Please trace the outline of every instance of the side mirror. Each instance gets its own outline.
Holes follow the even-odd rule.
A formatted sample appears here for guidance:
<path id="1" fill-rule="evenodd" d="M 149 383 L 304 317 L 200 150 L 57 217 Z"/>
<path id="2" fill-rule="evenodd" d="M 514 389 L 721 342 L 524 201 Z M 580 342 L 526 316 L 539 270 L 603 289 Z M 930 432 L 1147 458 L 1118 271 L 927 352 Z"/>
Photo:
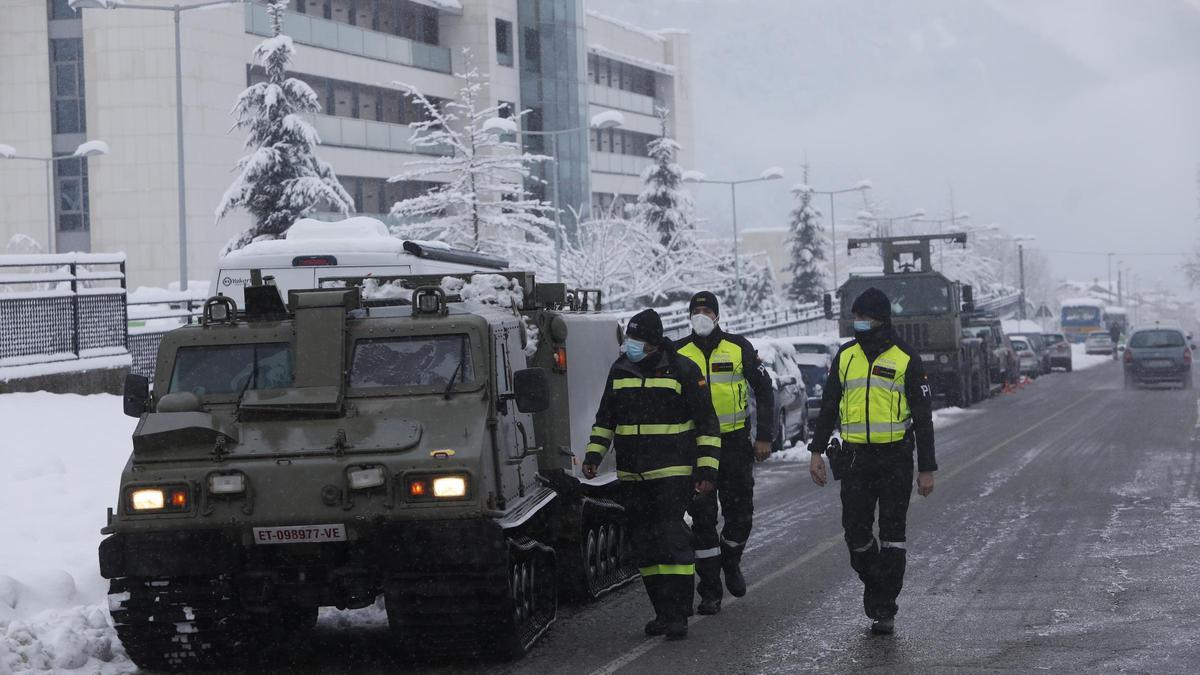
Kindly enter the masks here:
<path id="1" fill-rule="evenodd" d="M 149 380 L 144 376 L 132 374 L 128 374 L 125 380 L 123 392 L 123 407 L 125 415 L 139 419 L 143 413 L 148 412 L 150 403 Z"/>
<path id="2" fill-rule="evenodd" d="M 528 368 L 515 372 L 514 377 L 514 390 L 517 409 L 523 413 L 536 413 L 546 411 L 549 407 L 549 385 L 546 371 L 542 368 Z"/>
<path id="3" fill-rule="evenodd" d="M 832 296 L 829 294 L 824 294 L 823 299 L 824 316 L 826 320 L 831 320 L 834 318 L 832 301 Z"/>
<path id="4" fill-rule="evenodd" d="M 973 295 L 973 287 L 968 284 L 962 286 L 962 299 L 963 297 L 962 310 L 963 313 L 972 313 L 975 311 L 975 307 Z"/>

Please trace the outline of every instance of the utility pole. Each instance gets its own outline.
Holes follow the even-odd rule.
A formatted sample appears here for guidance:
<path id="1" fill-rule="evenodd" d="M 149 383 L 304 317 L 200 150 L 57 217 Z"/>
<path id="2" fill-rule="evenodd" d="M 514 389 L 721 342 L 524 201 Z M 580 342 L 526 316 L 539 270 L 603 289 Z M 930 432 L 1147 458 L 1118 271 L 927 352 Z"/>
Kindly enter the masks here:
<path id="1" fill-rule="evenodd" d="M 1111 301 L 1113 295 L 1112 274 L 1112 261 L 1114 253 L 1110 252 L 1107 255 L 1108 278 L 1106 290 L 1109 296 L 1109 301 Z"/>
<path id="2" fill-rule="evenodd" d="M 1019 264 L 1020 284 L 1020 317 L 1022 320 L 1026 319 L 1026 295 L 1025 280 L 1023 260 L 1023 243 L 1018 243 Z"/>

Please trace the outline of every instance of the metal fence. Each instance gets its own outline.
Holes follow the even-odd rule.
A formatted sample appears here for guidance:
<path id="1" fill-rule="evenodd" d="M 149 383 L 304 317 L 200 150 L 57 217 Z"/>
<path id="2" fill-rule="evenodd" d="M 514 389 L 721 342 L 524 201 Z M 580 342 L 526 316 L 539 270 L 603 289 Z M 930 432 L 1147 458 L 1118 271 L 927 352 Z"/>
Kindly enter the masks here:
<path id="1" fill-rule="evenodd" d="M 93 254 L 72 253 L 53 255 L 0 255 L 0 367 L 20 366 L 95 357 L 125 354 L 127 350 L 125 266 L 125 254 Z"/>
<path id="2" fill-rule="evenodd" d="M 185 292 L 168 293 L 159 294 L 153 298 L 129 303 L 128 349 L 132 357 L 131 373 L 153 378 L 155 372 L 157 350 L 164 334 L 189 322 L 201 314 L 204 298 Z"/>

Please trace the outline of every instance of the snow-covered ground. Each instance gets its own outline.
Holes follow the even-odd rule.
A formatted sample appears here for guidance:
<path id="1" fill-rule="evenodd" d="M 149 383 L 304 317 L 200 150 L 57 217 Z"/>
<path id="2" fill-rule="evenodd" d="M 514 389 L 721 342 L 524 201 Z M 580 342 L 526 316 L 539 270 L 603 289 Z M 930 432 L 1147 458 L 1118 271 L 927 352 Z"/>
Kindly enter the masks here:
<path id="1" fill-rule="evenodd" d="M 952 407 L 933 411 L 933 420 L 935 431 L 982 413 L 982 410 L 975 410 Z M 798 461 L 809 462 L 810 454 L 807 449 L 807 443 L 793 444 L 788 443 L 784 445 L 784 450 L 773 454 L 768 458 L 767 462 L 794 462 Z"/>
<path id="2" fill-rule="evenodd" d="M 1095 367 L 1104 363 L 1113 362 L 1112 355 L 1089 355 L 1085 353 L 1085 345 L 1081 343 L 1077 344 L 1072 344 L 1072 365 L 1073 369 L 1077 370 Z"/>
<path id="3" fill-rule="evenodd" d="M 118 673 L 136 670 L 119 645 L 105 610 L 107 585 L 98 570 L 97 551 L 107 507 L 114 505 L 121 472 L 129 453 L 129 438 L 137 421 L 122 415 L 120 397 L 108 395 L 81 396 L 40 393 L 0 395 L 0 427 L 6 431 L 0 448 L 0 542 L 0 673 L 78 669 L 82 672 Z"/>

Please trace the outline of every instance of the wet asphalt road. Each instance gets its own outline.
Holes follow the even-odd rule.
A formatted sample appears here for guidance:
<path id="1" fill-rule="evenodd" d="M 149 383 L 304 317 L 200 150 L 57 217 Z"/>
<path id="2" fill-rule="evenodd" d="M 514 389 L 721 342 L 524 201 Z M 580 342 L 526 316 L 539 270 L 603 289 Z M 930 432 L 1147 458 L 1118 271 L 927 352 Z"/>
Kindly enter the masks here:
<path id="1" fill-rule="evenodd" d="M 807 461 L 773 461 L 758 466 L 755 529 L 743 564 L 751 588 L 745 599 L 727 599 L 721 615 L 693 619 L 687 642 L 643 638 L 642 627 L 652 612 L 639 582 L 592 605 L 561 607 L 558 621 L 527 657 L 517 662 L 404 663 L 387 646 L 386 622 L 379 611 L 326 614 L 313 637 L 281 665 L 280 672 L 679 673 L 783 673 L 801 671 L 1083 671 L 1200 672 L 1200 466 L 1196 393 L 1174 389 L 1122 391 L 1119 364 L 1107 363 L 1093 369 L 1044 377 L 1022 390 L 981 403 L 938 432 L 938 486 L 929 498 L 914 497 L 909 517 L 908 572 L 895 637 L 870 636 L 861 609 L 861 585 L 850 569 L 840 529 L 836 487 L 817 488 L 807 476 Z"/>

